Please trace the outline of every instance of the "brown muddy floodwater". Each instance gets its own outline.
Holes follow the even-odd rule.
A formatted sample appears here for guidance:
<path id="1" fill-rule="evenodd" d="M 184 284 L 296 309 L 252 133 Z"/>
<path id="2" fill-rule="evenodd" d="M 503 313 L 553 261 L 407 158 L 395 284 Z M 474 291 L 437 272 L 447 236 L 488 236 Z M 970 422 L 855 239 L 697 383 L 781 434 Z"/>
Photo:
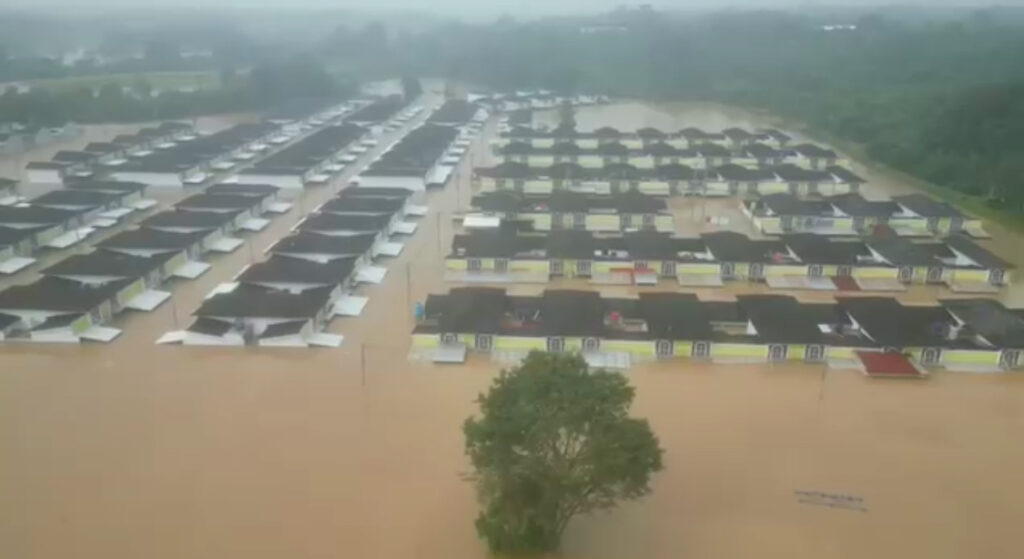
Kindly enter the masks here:
<path id="1" fill-rule="evenodd" d="M 174 285 L 173 304 L 120 320 L 125 334 L 108 346 L 61 347 L 18 345 L 0 346 L 0 558 L 101 557 L 115 559 L 338 557 L 480 559 L 488 555 L 471 527 L 477 509 L 471 486 L 460 479 L 467 469 L 459 426 L 497 369 L 481 358 L 457 368 L 407 362 L 411 302 L 443 289 L 439 259 L 452 234 L 451 215 L 469 200 L 468 172 L 462 171 L 457 184 L 430 196 L 431 211 L 381 284 L 362 291 L 372 299 L 361 318 L 335 321 L 334 330 L 347 336 L 339 350 L 206 349 L 154 346 L 155 337 L 184 324 L 207 290 L 230 277 L 338 185 L 305 193 L 302 202 L 236 253 L 215 260 L 213 270 L 197 281 Z M 1024 376 L 938 373 L 920 382 L 886 381 L 808 366 L 735 366 L 674 362 L 633 368 L 628 374 L 637 388 L 636 414 L 649 418 L 666 451 L 666 469 L 655 478 L 652 496 L 609 512 L 579 519 L 570 526 L 562 556 L 569 559 L 790 557 L 795 558 L 914 557 L 1016 557 L 1023 507 Z M 580 111 L 581 128 L 594 122 L 628 128 L 762 124 L 744 113 L 711 106 L 679 106 L 660 110 L 628 105 Z M 673 202 L 678 214 L 729 211 L 727 203 Z M 855 507 L 834 498 L 807 498 L 806 491 L 851 496 Z M 702 229 L 702 219 L 680 220 L 684 233 Z M 926 300 L 945 293 L 914 290 L 909 300 Z M 878 189 L 895 188 L 884 175 L 870 174 Z M 700 294 L 725 298 L 743 289 L 736 287 Z M 1015 237 L 994 240 L 995 249 L 1021 242 Z M 1000 250 L 1001 255 L 1020 257 L 1020 250 Z M 517 290 L 537 292 L 541 286 L 516 286 Z"/>

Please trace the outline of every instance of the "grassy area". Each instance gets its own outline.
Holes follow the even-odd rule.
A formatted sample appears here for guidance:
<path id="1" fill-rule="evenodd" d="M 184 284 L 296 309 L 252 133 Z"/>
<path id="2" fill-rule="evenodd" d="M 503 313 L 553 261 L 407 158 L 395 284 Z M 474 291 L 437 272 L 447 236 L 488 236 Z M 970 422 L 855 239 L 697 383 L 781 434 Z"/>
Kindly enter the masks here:
<path id="1" fill-rule="evenodd" d="M 78 76 L 30 81 L 31 86 L 45 88 L 57 91 L 64 91 L 83 87 L 96 88 L 112 83 L 124 86 L 132 86 L 140 80 L 146 80 L 153 89 L 177 89 L 183 87 L 194 87 L 204 89 L 220 87 L 220 77 L 217 72 L 201 71 L 188 71 L 184 72 L 158 72 Z"/>

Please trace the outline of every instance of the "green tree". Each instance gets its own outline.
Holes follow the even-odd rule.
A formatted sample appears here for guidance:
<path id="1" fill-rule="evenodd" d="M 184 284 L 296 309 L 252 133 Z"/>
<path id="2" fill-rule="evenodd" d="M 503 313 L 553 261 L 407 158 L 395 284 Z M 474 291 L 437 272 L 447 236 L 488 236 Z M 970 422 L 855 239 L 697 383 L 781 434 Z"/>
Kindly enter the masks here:
<path id="1" fill-rule="evenodd" d="M 466 451 L 476 472 L 475 484 L 483 509 L 476 521 L 476 529 L 494 552 L 534 552 L 555 550 L 568 523 L 576 515 L 615 506 L 620 501 L 640 498 L 650 492 L 650 476 L 662 468 L 662 450 L 647 421 L 627 416 L 635 391 L 620 373 L 591 372 L 581 356 L 551 354 L 532 351 L 518 367 L 501 373 L 487 393 L 479 396 L 480 417 L 465 420 Z"/>

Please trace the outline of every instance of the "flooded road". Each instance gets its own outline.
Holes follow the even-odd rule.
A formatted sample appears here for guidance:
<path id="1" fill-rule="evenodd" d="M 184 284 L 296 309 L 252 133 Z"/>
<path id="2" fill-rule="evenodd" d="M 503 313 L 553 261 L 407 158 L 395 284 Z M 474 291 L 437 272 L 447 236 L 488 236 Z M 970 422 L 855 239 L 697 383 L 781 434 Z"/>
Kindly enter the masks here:
<path id="1" fill-rule="evenodd" d="M 340 184 L 307 191 L 295 207 L 235 253 L 214 259 L 214 269 L 196 281 L 174 284 L 173 304 L 118 320 L 125 333 L 110 346 L 0 346 L 0 556 L 15 558 L 330 558 L 339 557 L 480 559 L 489 555 L 471 527 L 477 508 L 471 486 L 459 477 L 467 471 L 459 427 L 497 368 L 479 357 L 466 366 L 442 367 L 407 362 L 412 303 L 444 288 L 439 260 L 450 244 L 452 215 L 469 204 L 469 158 L 453 185 L 429 196 L 430 211 L 399 257 L 386 262 L 389 272 L 384 283 L 359 290 L 371 299 L 362 317 L 332 323 L 346 341 L 340 350 L 182 348 L 152 345 L 157 335 L 188 323 L 188 315 L 213 285 L 230 278 Z M 796 558 L 883 557 L 1015 557 L 1024 496 L 1018 473 L 1024 468 L 1024 375 L 935 374 L 921 382 L 886 381 L 804 365 L 705 365 L 678 361 L 634 368 L 628 375 L 637 388 L 636 414 L 649 418 L 666 451 L 666 469 L 656 476 L 652 496 L 607 513 L 579 519 L 570 526 L 562 556 L 566 559 L 791 557 Z M 759 124 L 755 117 L 706 106 L 672 106 L 671 123 L 662 124 L 665 112 L 631 105 L 580 110 L 581 129 L 592 119 L 623 128 Z M 857 509 L 806 501 L 807 491 L 859 498 Z M 702 201 L 673 201 L 678 217 Z M 949 294 L 913 291 L 912 301 Z M 874 174 L 868 177 L 883 190 L 890 184 Z M 729 297 L 723 290 L 708 290 L 700 296 Z M 538 292 L 542 286 L 516 286 L 515 291 Z M 1012 248 L 1020 237 L 995 240 Z M 479 141 L 472 157 L 483 160 Z"/>

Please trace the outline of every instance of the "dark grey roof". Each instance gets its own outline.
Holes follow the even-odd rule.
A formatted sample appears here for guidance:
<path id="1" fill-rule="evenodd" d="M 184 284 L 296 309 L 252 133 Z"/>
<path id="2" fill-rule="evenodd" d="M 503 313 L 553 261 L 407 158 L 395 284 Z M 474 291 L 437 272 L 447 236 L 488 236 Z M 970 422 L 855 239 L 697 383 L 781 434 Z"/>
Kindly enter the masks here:
<path id="1" fill-rule="evenodd" d="M 4 332 L 9 328 L 17 324 L 21 320 L 18 316 L 0 313 L 0 333 Z"/>
<path id="2" fill-rule="evenodd" d="M 239 284 L 232 292 L 220 293 L 206 299 L 193 315 L 205 317 L 246 318 L 313 318 L 325 308 L 328 302 L 332 288 L 328 287 L 309 289 L 297 294 L 265 288 L 249 284 Z"/>
<path id="3" fill-rule="evenodd" d="M 736 298 L 739 305 L 756 329 L 758 338 L 768 343 L 789 343 L 793 344 L 808 343 L 822 343 L 822 334 L 817 324 L 808 313 L 804 312 L 801 304 L 794 297 L 782 295 L 741 295 Z"/>
<path id="4" fill-rule="evenodd" d="M 104 250 L 101 250 L 86 254 L 74 254 L 41 271 L 44 276 L 96 276 L 130 278 L 140 278 L 159 268 L 174 256 L 173 252 L 162 253 L 151 257 L 135 256 Z"/>
<path id="5" fill-rule="evenodd" d="M 897 347 L 910 347 L 947 346 L 947 341 L 943 334 L 950 318 L 948 314 L 942 307 L 936 306 L 918 307 L 901 305 L 896 299 L 885 297 L 838 297 L 837 300 L 842 309 L 851 315 L 864 332 L 872 339 L 881 345 Z"/>
<path id="6" fill-rule="evenodd" d="M 260 335 L 259 339 L 267 339 L 277 337 L 294 335 L 299 334 L 306 324 L 306 321 L 290 321 L 280 322 L 268 325 Z"/>
<path id="7" fill-rule="evenodd" d="M 217 229 L 233 221 L 243 210 L 223 212 L 200 212 L 172 210 L 155 214 L 141 221 L 140 226 L 152 228 L 183 228 L 206 229 Z"/>
<path id="8" fill-rule="evenodd" d="M 92 207 L 105 205 L 120 200 L 121 194 L 93 190 L 75 189 L 60 189 L 50 191 L 30 200 L 29 203 L 45 207 L 59 207 L 63 206 L 80 207 Z"/>
<path id="9" fill-rule="evenodd" d="M 600 336 L 605 332 L 604 319 L 604 307 L 599 292 L 593 291 L 563 290 L 553 290 L 549 289 L 544 291 L 540 301 L 541 319 L 541 334 L 564 336 Z"/>
<path id="10" fill-rule="evenodd" d="M 311 232 L 301 232 L 283 238 L 272 246 L 268 251 L 279 254 L 320 254 L 344 256 L 351 255 L 360 255 L 365 253 L 374 245 L 375 235 L 369 234 L 336 236 L 320 234 Z"/>
<path id="11" fill-rule="evenodd" d="M 62 150 L 57 152 L 51 159 L 53 161 L 71 163 L 90 162 L 96 158 L 96 154 L 83 151 Z"/>
<path id="12" fill-rule="evenodd" d="M 779 240 L 752 240 L 748 237 L 739 233 L 726 231 L 702 234 L 701 238 L 715 259 L 721 262 L 771 262 L 773 254 L 782 254 L 787 252 L 784 243 Z"/>
<path id="13" fill-rule="evenodd" d="M 155 229 L 141 228 L 121 232 L 99 242 L 96 246 L 108 249 L 135 250 L 162 250 L 179 251 L 184 250 L 200 242 L 208 233 L 207 231 L 181 232 L 168 232 Z"/>
<path id="14" fill-rule="evenodd" d="M 106 192 L 131 193 L 136 192 L 143 192 L 149 185 L 140 182 L 120 181 L 77 180 L 79 181 L 66 181 L 64 186 L 67 189 Z"/>
<path id="15" fill-rule="evenodd" d="M 82 212 L 78 211 L 36 206 L 0 206 L 0 225 L 11 224 L 48 225 L 64 224 Z"/>
<path id="16" fill-rule="evenodd" d="M 940 304 L 962 321 L 976 333 L 980 335 L 997 348 L 1024 348 L 1024 318 L 1008 309 L 995 299 L 956 299 L 940 300 Z"/>
<path id="17" fill-rule="evenodd" d="M 200 193 L 186 198 L 176 203 L 175 207 L 181 209 L 239 209 L 243 210 L 252 208 L 259 205 L 261 199 L 266 198 L 268 194 L 259 195 L 225 194 L 218 194 Z"/>
<path id="18" fill-rule="evenodd" d="M 693 294 L 673 293 L 640 293 L 639 298 L 639 312 L 646 320 L 649 334 L 653 337 L 663 339 L 707 340 L 712 338 L 712 330 L 708 315 L 705 311 L 702 303 Z"/>
<path id="19" fill-rule="evenodd" d="M 274 195 L 281 189 L 276 186 L 268 184 L 244 183 L 220 183 L 209 187 L 204 191 L 208 194 L 217 194 L 245 196 L 254 196 L 262 198 Z"/>
<path id="20" fill-rule="evenodd" d="M 802 262 L 809 264 L 821 264 L 854 265 L 858 263 L 858 256 L 870 256 L 870 252 L 862 241 L 856 241 L 834 240 L 826 236 L 805 233 L 782 236 L 782 240 Z"/>
<path id="21" fill-rule="evenodd" d="M 273 255 L 266 261 L 250 265 L 238 276 L 237 281 L 245 283 L 291 283 L 309 285 L 335 285 L 343 283 L 353 272 L 356 257 L 334 259 L 326 263 L 314 262 L 306 259 L 277 255 Z"/>
<path id="22" fill-rule="evenodd" d="M 385 228 L 392 218 L 392 214 L 349 214 L 313 213 L 305 218 L 298 226 L 298 230 L 319 232 L 346 231 L 379 232 Z"/>
<path id="23" fill-rule="evenodd" d="M 397 187 L 368 187 L 348 186 L 338 192 L 335 198 L 341 199 L 361 197 L 372 198 L 396 198 L 404 200 L 412 197 L 412 191 L 405 188 Z"/>
<path id="24" fill-rule="evenodd" d="M 889 237 L 875 237 L 867 239 L 866 244 L 895 266 L 928 266 L 942 264 L 936 259 L 934 254 L 920 245 L 899 237 L 891 236 Z"/>
<path id="25" fill-rule="evenodd" d="M 222 336 L 232 330 L 233 327 L 231 322 L 221 320 L 202 318 L 197 318 L 187 329 L 187 331 L 205 335 L 218 336 Z"/>
<path id="26" fill-rule="evenodd" d="M 960 217 L 964 215 L 961 212 L 949 204 L 937 201 L 921 194 L 911 194 L 909 195 L 897 196 L 893 197 L 893 201 L 900 205 L 921 216 L 926 217 Z"/>
<path id="27" fill-rule="evenodd" d="M 1016 266 L 992 253 L 966 237 L 959 235 L 954 235 L 944 239 L 944 241 L 950 248 L 954 249 L 984 268 L 995 269 L 1014 269 Z"/>
<path id="28" fill-rule="evenodd" d="M 359 197 L 351 196 L 349 197 L 332 199 L 324 203 L 317 211 L 324 213 L 388 213 L 393 214 L 402 209 L 405 205 L 405 200 L 400 198 L 374 197 Z"/>
<path id="29" fill-rule="evenodd" d="M 110 299 L 119 291 L 131 283 L 131 279 L 119 280 L 91 286 L 86 284 L 60 278 L 45 276 L 31 284 L 14 286 L 0 292 L 0 309 L 52 311 L 57 312 L 89 312 Z"/>
<path id="30" fill-rule="evenodd" d="M 866 182 L 866 180 L 848 169 L 840 166 L 828 166 L 825 171 L 831 174 L 840 182 L 851 184 L 862 184 Z"/>
<path id="31" fill-rule="evenodd" d="M 859 194 L 851 193 L 826 198 L 827 202 L 833 205 L 839 210 L 848 215 L 854 217 L 888 217 L 899 211 L 899 207 L 895 202 L 889 201 L 881 201 L 867 200 Z"/>
<path id="32" fill-rule="evenodd" d="M 0 224 L 0 247 L 16 244 L 30 238 L 41 231 L 47 228 L 46 226 L 40 226 L 19 228 L 5 227 Z"/>

